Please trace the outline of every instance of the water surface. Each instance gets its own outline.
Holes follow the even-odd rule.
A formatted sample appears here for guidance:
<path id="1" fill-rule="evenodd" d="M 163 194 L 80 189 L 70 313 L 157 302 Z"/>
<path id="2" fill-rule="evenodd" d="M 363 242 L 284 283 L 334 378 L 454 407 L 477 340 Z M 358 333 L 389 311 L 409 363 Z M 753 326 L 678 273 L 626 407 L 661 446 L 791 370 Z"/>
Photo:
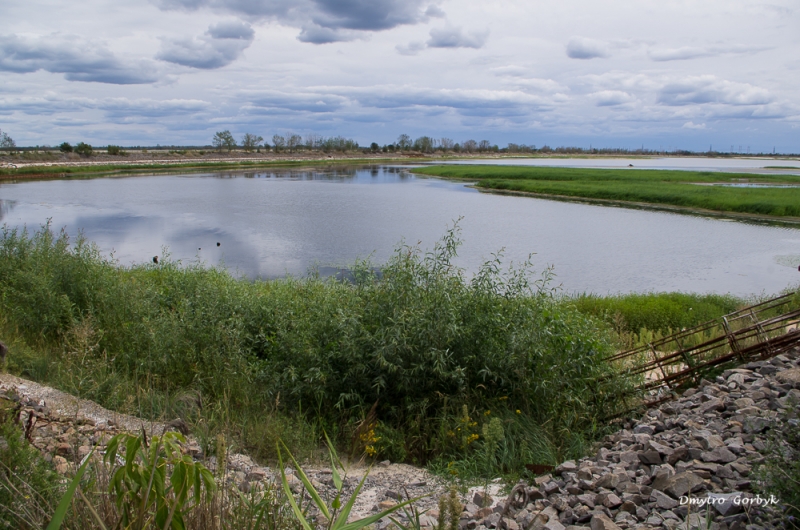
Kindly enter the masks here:
<path id="1" fill-rule="evenodd" d="M 495 252 L 505 248 L 504 262 L 522 262 L 531 252 L 537 272 L 554 265 L 557 281 L 565 290 L 607 293 L 657 290 L 747 294 L 777 292 L 800 279 L 800 230 L 669 213 L 481 193 L 461 183 L 413 176 L 404 167 L 378 166 L 357 169 L 221 173 L 8 182 L 0 184 L 0 221 L 10 226 L 36 228 L 51 218 L 53 228 L 65 227 L 73 235 L 80 231 L 123 264 L 144 263 L 167 248 L 172 258 L 188 262 L 199 260 L 212 265 L 223 264 L 235 273 L 251 277 L 276 278 L 287 274 L 303 275 L 316 265 L 325 275 L 360 258 L 371 256 L 376 263 L 385 262 L 400 241 L 430 247 L 459 216 L 463 242 L 457 263 L 473 272 Z"/>

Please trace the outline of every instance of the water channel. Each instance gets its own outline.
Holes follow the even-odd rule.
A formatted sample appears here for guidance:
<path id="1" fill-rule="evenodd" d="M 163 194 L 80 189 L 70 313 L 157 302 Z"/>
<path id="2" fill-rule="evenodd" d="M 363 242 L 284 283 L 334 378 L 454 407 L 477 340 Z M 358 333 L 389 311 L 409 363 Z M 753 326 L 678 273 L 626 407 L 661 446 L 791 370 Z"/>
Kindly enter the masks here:
<path id="1" fill-rule="evenodd" d="M 800 282 L 800 229 L 754 224 L 670 213 L 480 193 L 462 183 L 415 176 L 399 165 L 303 171 L 284 170 L 6 182 L 0 183 L 0 224 L 35 229 L 50 219 L 53 227 L 75 235 L 79 231 L 122 264 L 146 263 L 167 249 L 172 259 L 225 266 L 239 276 L 270 278 L 305 275 L 313 266 L 326 276 L 357 259 L 369 257 L 378 264 L 387 260 L 400 241 L 429 248 L 459 216 L 463 242 L 457 264 L 473 272 L 495 252 L 504 249 L 503 263 L 519 263 L 532 252 L 535 271 L 554 266 L 555 283 L 568 292 L 611 293 L 641 291 L 729 292 L 737 295 L 770 294 Z"/>

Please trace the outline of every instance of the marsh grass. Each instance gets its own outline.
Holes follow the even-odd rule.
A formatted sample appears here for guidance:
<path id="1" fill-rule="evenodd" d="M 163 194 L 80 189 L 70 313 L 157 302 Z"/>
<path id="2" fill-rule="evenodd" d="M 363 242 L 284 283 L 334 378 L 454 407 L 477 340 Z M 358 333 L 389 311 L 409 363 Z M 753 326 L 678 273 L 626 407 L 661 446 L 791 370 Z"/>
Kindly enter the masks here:
<path id="1" fill-rule="evenodd" d="M 95 246 L 80 238 L 73 242 L 46 226 L 34 233 L 4 228 L 0 242 L 0 325 L 10 347 L 9 369 L 117 410 L 155 419 L 184 418 L 208 449 L 218 433 L 226 433 L 236 450 L 245 450 L 259 458 L 274 458 L 277 439 L 281 438 L 300 459 L 312 455 L 324 430 L 340 445 L 348 446 L 373 405 L 376 458 L 383 452 L 410 462 L 425 463 L 439 458 L 468 461 L 480 453 L 482 423 L 476 426 L 474 443 L 464 445 L 456 435 L 463 409 L 476 419 L 487 411 L 502 419 L 505 432 L 522 437 L 535 433 L 539 442 L 504 441 L 497 448 L 497 470 L 521 470 L 537 450 L 551 461 L 570 454 L 599 431 L 597 420 L 615 406 L 614 393 L 622 382 L 591 386 L 609 367 L 598 361 L 612 351 L 596 321 L 554 295 L 548 284 L 548 272 L 534 282 L 529 265 L 504 270 L 500 257 L 486 263 L 472 279 L 452 263 L 460 241 L 454 226 L 430 252 L 402 244 L 377 277 L 372 263 L 355 263 L 353 283 L 313 277 L 253 282 L 234 278 L 224 270 L 171 262 L 124 267 L 101 255 Z"/>
<path id="2" fill-rule="evenodd" d="M 697 183 L 710 184 L 734 183 L 744 181 L 763 184 L 800 184 L 800 175 L 777 175 L 741 174 L 718 172 L 630 169 L 605 169 L 470 165 L 466 166 L 437 166 L 414 169 L 415 173 L 451 178 L 477 180 L 477 186 L 482 188 L 525 192 L 548 195 L 677 206 L 685 208 L 781 217 L 800 217 L 800 186 L 789 188 L 741 188 L 712 185 L 697 185 Z"/>

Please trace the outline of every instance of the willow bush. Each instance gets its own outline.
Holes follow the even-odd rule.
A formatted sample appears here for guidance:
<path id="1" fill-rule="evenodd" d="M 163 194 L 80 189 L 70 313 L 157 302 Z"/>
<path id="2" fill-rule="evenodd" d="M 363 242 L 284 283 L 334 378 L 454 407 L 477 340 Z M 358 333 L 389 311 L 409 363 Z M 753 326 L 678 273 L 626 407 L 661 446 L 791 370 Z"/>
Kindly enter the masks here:
<path id="1" fill-rule="evenodd" d="M 274 457 L 275 440 L 282 437 L 296 453 L 303 444 L 318 443 L 323 430 L 333 434 L 340 445 L 369 446 L 376 455 L 421 462 L 437 459 L 467 459 L 479 453 L 481 424 L 499 416 L 509 434 L 498 449 L 502 469 L 520 469 L 523 463 L 566 456 L 597 432 L 598 420 L 614 408 L 614 380 L 604 389 L 592 383 L 609 368 L 599 361 L 611 351 L 596 322 L 553 294 L 548 285 L 549 271 L 533 282 L 529 262 L 505 270 L 498 255 L 471 278 L 453 263 L 460 242 L 457 225 L 429 252 L 402 244 L 376 276 L 373 264 L 356 262 L 351 283 L 311 276 L 267 281 L 238 280 L 222 269 L 165 260 L 160 264 L 123 266 L 100 254 L 96 247 L 79 237 L 75 242 L 45 226 L 34 233 L 4 227 L 0 244 L 0 328 L 11 337 L 10 368 L 126 412 L 169 419 L 179 414 L 210 441 L 216 430 L 225 430 L 258 456 Z M 474 430 L 473 444 L 462 444 L 461 428 Z M 463 410 L 473 419 L 462 426 Z"/>

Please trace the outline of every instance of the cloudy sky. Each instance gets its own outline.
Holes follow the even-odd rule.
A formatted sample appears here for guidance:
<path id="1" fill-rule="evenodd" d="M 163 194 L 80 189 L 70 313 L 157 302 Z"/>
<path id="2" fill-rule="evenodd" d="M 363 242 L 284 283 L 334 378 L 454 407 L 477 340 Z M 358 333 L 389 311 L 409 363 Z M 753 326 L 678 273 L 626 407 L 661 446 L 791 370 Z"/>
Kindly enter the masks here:
<path id="1" fill-rule="evenodd" d="M 399 135 L 486 139 L 503 146 L 509 142 L 544 145 L 707 149 L 800 152 L 800 4 L 795 0 L 760 2 L 737 0 L 563 0 L 557 2 L 449 0 L 134 0 L 65 2 L 61 0 L 0 1 L 0 128 L 22 145 L 54 145 L 63 141 L 129 145 L 208 144 L 215 131 L 229 129 L 238 138 L 247 131 L 269 138 L 276 133 L 343 135 L 365 144 L 393 142 Z"/>

